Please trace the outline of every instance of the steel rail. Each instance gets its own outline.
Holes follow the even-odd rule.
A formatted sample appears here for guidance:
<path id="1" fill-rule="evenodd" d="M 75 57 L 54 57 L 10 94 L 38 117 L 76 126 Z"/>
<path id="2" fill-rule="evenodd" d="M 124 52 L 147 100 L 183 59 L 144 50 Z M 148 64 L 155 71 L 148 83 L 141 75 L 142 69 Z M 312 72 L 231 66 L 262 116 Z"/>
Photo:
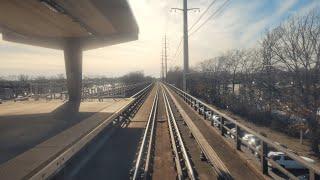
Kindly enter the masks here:
<path id="1" fill-rule="evenodd" d="M 204 137 L 203 136 L 193 123 L 189 123 L 191 122 L 191 119 L 187 119 L 189 117 L 185 117 L 186 119 L 184 119 L 185 122 L 189 128 L 195 139 L 201 150 L 205 155 L 205 156 L 210 164 L 212 165 L 213 169 L 217 174 L 219 177 L 220 178 L 227 179 L 225 180 L 233 179 L 230 172 L 223 162 L 221 160 L 216 153 L 206 141 L 203 141 Z M 168 90 L 166 86 L 165 88 L 170 96 L 172 97 L 170 98 L 174 98 L 171 93 Z M 173 99 L 173 103 L 177 103 L 176 99 Z M 179 109 L 179 105 L 177 105 L 178 110 Z"/>
<path id="2" fill-rule="evenodd" d="M 177 149 L 176 141 L 174 137 L 172 124 L 171 124 L 170 120 L 171 116 L 169 112 L 168 106 L 166 101 L 165 98 L 164 93 L 162 88 L 162 93 L 164 101 L 166 112 L 167 118 L 169 129 L 170 138 L 172 147 L 174 154 L 175 163 L 178 176 L 177 178 L 180 180 L 184 179 L 183 178 L 182 168 L 180 163 L 179 154 L 178 150 Z"/>
<path id="3" fill-rule="evenodd" d="M 158 100 L 159 98 L 157 93 L 157 98 L 156 102 L 152 119 L 152 125 L 150 134 L 150 138 L 148 146 L 147 157 L 145 162 L 144 171 L 144 175 L 145 179 L 148 177 L 149 173 L 150 164 L 152 149 L 152 145 L 154 141 L 155 127 L 156 118 L 157 114 L 158 106 Z"/>
<path id="4" fill-rule="evenodd" d="M 139 152 L 134 169 L 133 180 L 140 179 L 140 177 L 138 177 L 140 174 L 140 168 L 142 161 L 143 155 L 145 151 L 148 136 L 150 133 L 153 134 L 154 127 L 153 129 L 151 128 L 155 126 L 151 125 L 154 124 L 156 111 L 156 107 L 158 103 L 158 89 L 154 98 L 150 113 L 148 119 L 148 120 L 144 133 L 142 142 L 140 147 Z M 152 132 L 149 132 L 150 131 Z M 151 139 L 151 136 L 150 137 Z"/>
<path id="5" fill-rule="evenodd" d="M 183 155 L 189 177 L 191 180 L 195 180 L 196 178 L 193 168 L 191 164 L 190 159 L 188 155 L 184 144 L 178 127 L 175 119 L 173 113 L 172 109 L 167 96 L 166 92 L 164 90 L 165 103 L 167 106 L 168 111 L 170 115 L 169 119 L 168 117 L 169 125 L 172 124 L 171 127 L 171 129 L 175 131 L 178 142 Z"/>

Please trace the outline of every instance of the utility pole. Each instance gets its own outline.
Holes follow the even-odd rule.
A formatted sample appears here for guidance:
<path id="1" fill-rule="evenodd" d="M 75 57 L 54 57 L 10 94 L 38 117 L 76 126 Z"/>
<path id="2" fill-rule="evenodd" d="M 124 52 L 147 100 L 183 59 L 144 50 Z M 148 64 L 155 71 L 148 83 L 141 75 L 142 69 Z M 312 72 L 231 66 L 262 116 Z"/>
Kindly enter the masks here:
<path id="1" fill-rule="evenodd" d="M 162 49 L 161 52 L 161 76 L 160 74 L 161 78 L 162 82 L 164 79 L 164 62 L 163 51 L 163 47 L 160 49 Z"/>
<path id="2" fill-rule="evenodd" d="M 166 34 L 165 36 L 164 50 L 164 54 L 165 66 L 164 71 L 165 69 L 165 80 L 167 83 L 167 43 Z"/>
<path id="3" fill-rule="evenodd" d="M 183 41 L 184 47 L 183 45 L 184 53 L 183 57 L 184 61 L 183 78 L 183 89 L 186 93 L 187 91 L 187 76 L 186 78 L 188 71 L 189 73 L 189 59 L 188 42 L 188 15 L 187 0 L 183 0 Z"/>
<path id="4" fill-rule="evenodd" d="M 183 9 L 177 8 L 172 8 L 172 10 L 178 10 L 183 11 L 183 53 L 184 51 L 183 56 L 183 91 L 187 92 L 187 75 L 189 71 L 189 60 L 188 43 L 188 11 L 193 10 L 199 10 L 199 8 L 192 8 L 188 9 L 187 0 L 183 0 Z"/>

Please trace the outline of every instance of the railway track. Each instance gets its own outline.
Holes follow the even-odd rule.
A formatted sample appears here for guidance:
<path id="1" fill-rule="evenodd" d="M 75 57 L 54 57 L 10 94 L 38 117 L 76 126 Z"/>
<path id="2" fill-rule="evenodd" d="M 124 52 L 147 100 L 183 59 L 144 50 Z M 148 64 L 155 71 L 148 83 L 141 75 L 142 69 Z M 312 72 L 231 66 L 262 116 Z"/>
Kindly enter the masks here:
<path id="1" fill-rule="evenodd" d="M 159 91 L 157 90 L 156 94 L 153 101 L 151 109 L 146 127 L 144 131 L 144 133 L 139 151 L 137 159 L 134 167 L 132 179 L 136 180 L 137 179 L 143 179 L 148 176 L 151 159 L 152 147 L 154 137 L 155 125 L 157 111 L 158 101 L 158 93 Z"/>
<path id="2" fill-rule="evenodd" d="M 167 94 L 163 88 L 162 90 L 163 96 L 164 98 L 167 117 L 169 128 L 170 135 L 171 139 L 171 143 L 174 155 L 175 163 L 178 176 L 178 179 L 186 179 L 187 176 L 190 180 L 196 179 L 196 178 L 193 167 L 192 167 L 190 158 L 188 154 L 181 136 L 175 117 L 174 117 L 172 109 L 168 99 Z"/>
<path id="3" fill-rule="evenodd" d="M 191 137 L 195 139 L 195 145 L 199 147 L 201 154 L 201 155 L 208 163 L 212 168 L 211 169 L 215 172 L 216 176 L 216 179 L 220 179 L 229 180 L 233 179 L 229 170 L 225 165 L 225 163 L 221 160 L 217 154 L 209 144 L 206 140 L 206 139 L 189 117 L 185 112 L 186 110 L 182 108 L 178 102 L 166 86 L 164 86 L 164 88 L 171 100 L 171 103 L 174 104 L 176 117 L 180 117 L 181 121 L 186 125 L 187 129 L 187 131 L 189 131 Z"/>
<path id="4" fill-rule="evenodd" d="M 173 101 L 172 96 L 167 88 L 164 84 L 158 83 L 154 85 L 149 95 L 150 86 L 135 95 L 137 99 L 132 105 L 117 118 L 115 119 L 110 127 L 105 129 L 106 138 L 101 137 L 97 139 L 98 142 L 94 143 L 77 156 L 76 160 L 72 162 L 69 168 L 64 168 L 64 173 L 54 177 L 57 179 L 91 179 L 89 178 L 102 179 L 107 175 L 109 179 L 131 179 L 135 180 L 150 179 L 162 179 L 165 177 L 169 179 L 188 179 L 192 180 L 201 179 L 230 179 L 226 170 L 222 162 L 217 159 L 212 160 L 212 157 L 216 158 L 208 148 L 203 145 L 189 123 L 180 113 L 177 109 L 177 104 Z M 204 155 L 207 160 L 201 160 Z M 189 134 L 194 134 L 191 138 Z M 168 154 L 163 154 L 164 150 Z M 154 174 L 155 170 L 158 173 Z"/>
<path id="5" fill-rule="evenodd" d="M 155 148 L 161 148 L 156 146 L 155 137 L 157 134 L 155 133 L 157 126 L 157 116 L 159 104 L 163 105 L 165 110 L 161 113 L 164 113 L 166 118 L 167 126 L 163 133 L 168 133 L 168 139 L 171 145 L 170 148 L 172 158 L 164 160 L 167 161 L 172 161 L 172 163 L 175 168 L 175 175 L 176 179 L 189 179 L 191 180 L 200 179 L 197 170 L 202 171 L 195 167 L 208 166 L 212 167 L 207 163 L 202 161 L 192 162 L 192 159 L 201 158 L 200 154 L 206 151 L 206 149 L 204 149 L 196 142 L 188 142 L 188 146 L 199 146 L 196 148 L 200 149 L 200 153 L 197 154 L 190 154 L 186 145 L 184 139 L 189 137 L 183 137 L 180 131 L 181 131 L 176 118 L 177 112 L 173 110 L 173 103 L 169 101 L 168 93 L 164 85 L 158 85 L 157 95 L 154 97 L 152 107 L 150 111 L 148 121 L 145 127 L 144 134 L 143 134 L 138 153 L 135 161 L 134 166 L 131 172 L 131 179 L 137 180 L 138 179 L 149 179 L 153 178 L 160 179 L 162 178 L 152 176 L 154 165 L 153 167 L 155 152 Z M 162 173 L 161 170 L 155 169 L 160 172 L 159 174 L 166 173 L 164 169 Z M 212 178 L 211 173 L 206 177 Z M 223 175 L 224 179 L 228 179 L 226 175 Z M 209 171 L 214 171 L 211 167 Z M 208 167 L 206 172 L 203 173 L 207 173 L 209 168 Z M 197 163 L 203 164 L 198 166 Z M 158 99 L 162 99 L 161 103 Z M 158 122 L 162 122 L 159 119 Z M 191 131 L 188 128 L 187 131 Z"/>
<path id="6" fill-rule="evenodd" d="M 233 148 L 229 146 L 221 136 L 221 132 L 217 132 L 202 117 L 200 104 L 196 110 L 192 107 L 187 106 L 194 103 L 183 100 L 188 100 L 185 94 L 177 92 L 170 86 L 160 83 L 154 85 L 150 85 L 131 97 L 135 99 L 125 108 L 87 133 L 79 140 L 46 165 L 42 166 L 38 171 L 28 175 L 27 179 L 106 179 L 128 179 L 139 180 L 152 179 L 156 180 L 161 179 L 188 179 L 192 180 L 201 179 L 265 179 L 250 168 L 235 152 Z"/>
<path id="7" fill-rule="evenodd" d="M 117 134 L 127 127 L 128 125 L 140 110 L 147 100 L 154 86 L 152 83 L 131 97 L 136 99 L 120 114 L 116 117 L 105 127 L 103 131 L 99 132 L 97 136 L 93 139 L 85 146 L 78 152 L 77 152 L 60 168 L 56 170 L 51 175 L 46 178 L 51 179 L 87 179 L 93 177 L 97 179 L 96 175 L 100 172 L 95 169 L 91 169 L 92 164 L 99 166 L 108 166 L 108 163 L 104 162 L 97 162 L 96 158 L 97 159 L 102 159 L 98 156 L 102 156 L 106 155 L 100 152 L 105 150 L 104 149 L 108 143 L 112 143 L 111 139 L 113 138 L 117 139 Z M 40 171 L 47 172 L 45 167 L 44 169 Z M 104 177 L 100 177 L 101 180 Z M 35 174 L 35 179 L 37 179 Z"/>
<path id="8" fill-rule="evenodd" d="M 186 149 L 183 141 L 175 118 L 170 104 L 166 93 L 163 88 L 159 84 L 158 88 L 159 87 L 153 101 L 147 124 L 144 132 L 134 168 L 133 167 L 132 178 L 133 180 L 144 179 L 149 179 L 151 176 L 150 171 L 151 173 L 152 162 L 151 160 L 154 155 L 153 150 L 155 149 L 154 144 L 156 125 L 156 119 L 158 110 L 159 98 L 162 95 L 164 102 L 168 126 L 167 129 L 167 134 L 169 131 L 172 151 L 173 153 L 174 164 L 176 171 L 177 175 L 177 179 L 188 179 L 193 180 L 197 179 L 189 156 Z"/>

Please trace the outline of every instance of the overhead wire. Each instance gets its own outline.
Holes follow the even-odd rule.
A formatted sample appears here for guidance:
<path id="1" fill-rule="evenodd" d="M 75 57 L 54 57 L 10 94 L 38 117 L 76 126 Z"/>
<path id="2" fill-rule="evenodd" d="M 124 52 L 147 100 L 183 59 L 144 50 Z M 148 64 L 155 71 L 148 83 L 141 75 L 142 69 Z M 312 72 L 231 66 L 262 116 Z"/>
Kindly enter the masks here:
<path id="1" fill-rule="evenodd" d="M 230 0 L 226 0 L 217 10 L 202 23 L 193 31 L 188 35 L 188 37 L 192 36 L 194 34 L 198 31 L 213 18 L 218 16 L 219 14 L 219 13 L 223 12 L 224 8 L 227 7 L 228 3 L 229 1 L 230 3 Z"/>
<path id="2" fill-rule="evenodd" d="M 191 31 L 195 26 L 199 21 L 200 23 L 200 21 L 208 11 L 218 0 L 213 0 L 207 7 L 205 10 L 193 24 L 188 30 L 189 31 Z"/>
<path id="3" fill-rule="evenodd" d="M 188 31 L 191 31 L 200 21 L 204 16 L 205 15 L 206 15 L 208 11 L 218 0 L 213 0 L 207 7 L 205 10 L 193 24 L 189 29 Z M 174 59 L 179 56 L 182 51 L 182 49 L 180 49 L 183 39 L 183 36 L 182 38 L 181 36 L 180 41 L 174 55 Z"/>
<path id="4" fill-rule="evenodd" d="M 189 34 L 188 33 L 188 37 L 192 36 L 193 35 L 198 31 L 206 24 L 207 24 L 209 20 L 216 17 L 221 13 L 223 12 L 224 8 L 226 8 L 228 4 L 229 1 L 230 3 L 230 0 L 227 0 L 215 11 L 193 31 Z M 207 7 L 205 10 L 193 24 L 189 29 L 188 31 L 191 31 L 200 21 L 208 11 L 218 0 L 213 0 Z M 180 48 L 183 40 L 183 36 L 182 38 L 181 36 L 180 41 L 174 55 L 173 59 L 175 59 L 179 56 L 182 51 L 182 48 Z"/>

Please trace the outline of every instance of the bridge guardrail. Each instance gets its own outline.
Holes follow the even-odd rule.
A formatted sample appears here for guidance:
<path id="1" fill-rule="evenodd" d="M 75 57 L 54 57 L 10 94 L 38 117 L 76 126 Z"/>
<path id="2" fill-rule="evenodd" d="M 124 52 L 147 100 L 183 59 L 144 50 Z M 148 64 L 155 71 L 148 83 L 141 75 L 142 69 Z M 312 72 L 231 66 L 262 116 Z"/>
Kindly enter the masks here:
<path id="1" fill-rule="evenodd" d="M 153 83 L 151 82 L 141 82 L 135 84 L 125 85 L 121 84 L 117 86 L 105 87 L 100 87 L 83 89 L 82 92 L 82 97 L 83 99 L 92 98 L 99 98 L 118 97 L 124 97 L 128 92 L 140 87 L 144 86 L 148 86 L 148 85 Z"/>
<path id="2" fill-rule="evenodd" d="M 295 175 L 288 171 L 273 160 L 268 157 L 268 152 L 271 147 L 278 151 L 282 152 L 294 160 L 298 162 L 304 167 L 309 170 L 309 179 L 313 180 L 320 177 L 320 168 L 313 164 L 308 163 L 304 159 L 285 148 L 275 143 L 269 139 L 240 123 L 235 120 L 224 113 L 212 107 L 206 103 L 183 91 L 173 85 L 166 83 L 169 87 L 176 92 L 179 96 L 183 98 L 183 100 L 193 107 L 200 113 L 202 108 L 203 113 L 200 114 L 204 116 L 206 120 L 206 112 L 210 111 L 215 114 L 221 117 L 221 120 L 214 122 L 219 124 L 219 130 L 221 131 L 221 135 L 225 135 L 225 129 L 235 136 L 236 149 L 241 151 L 241 145 L 244 144 L 256 152 L 260 155 L 260 161 L 262 173 L 266 175 L 268 174 L 268 164 L 272 165 L 277 164 L 274 167 L 292 179 L 299 179 Z M 249 144 L 244 141 L 240 137 L 240 132 L 243 131 L 251 134 L 258 138 L 261 142 L 261 151 L 254 148 Z M 233 123 L 236 127 L 236 133 L 231 132 L 229 128 L 225 125 L 225 121 Z"/>

